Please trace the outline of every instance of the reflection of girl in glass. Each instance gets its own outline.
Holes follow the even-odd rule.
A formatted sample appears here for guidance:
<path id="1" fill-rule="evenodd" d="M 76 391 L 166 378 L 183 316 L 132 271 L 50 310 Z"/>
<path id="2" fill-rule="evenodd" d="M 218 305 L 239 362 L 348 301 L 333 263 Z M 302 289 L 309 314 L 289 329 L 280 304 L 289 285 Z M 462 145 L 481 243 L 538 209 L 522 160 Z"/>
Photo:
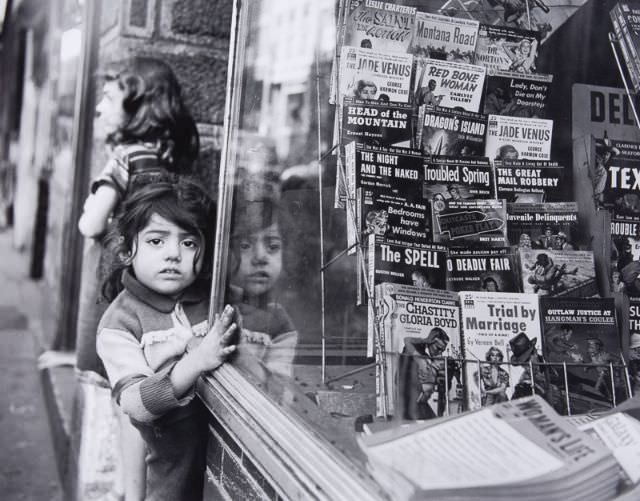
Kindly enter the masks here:
<path id="1" fill-rule="evenodd" d="M 231 292 L 241 297 L 238 307 L 243 318 L 240 351 L 248 351 L 259 358 L 270 370 L 286 375 L 291 375 L 293 357 L 297 340 L 298 334 L 284 308 L 276 301 L 275 290 L 283 269 L 283 253 L 284 241 L 281 225 L 284 216 L 278 205 L 271 199 L 256 201 L 238 201 L 235 208 L 231 241 L 231 255 L 230 278 Z"/>

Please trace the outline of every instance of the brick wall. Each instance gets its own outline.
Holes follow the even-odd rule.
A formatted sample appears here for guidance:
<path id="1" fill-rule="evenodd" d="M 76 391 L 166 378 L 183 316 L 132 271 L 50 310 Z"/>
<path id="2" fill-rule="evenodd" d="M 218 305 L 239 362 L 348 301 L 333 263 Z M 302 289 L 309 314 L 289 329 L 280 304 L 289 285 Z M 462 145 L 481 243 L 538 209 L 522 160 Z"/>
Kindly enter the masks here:
<path id="1" fill-rule="evenodd" d="M 238 443 L 212 415 L 209 422 L 210 436 L 207 451 L 207 468 L 204 492 L 204 500 L 209 501 L 220 499 L 242 499 L 247 501 L 258 500 L 267 500 L 278 501 L 282 499 L 270 481 L 256 464 L 246 453 Z"/>

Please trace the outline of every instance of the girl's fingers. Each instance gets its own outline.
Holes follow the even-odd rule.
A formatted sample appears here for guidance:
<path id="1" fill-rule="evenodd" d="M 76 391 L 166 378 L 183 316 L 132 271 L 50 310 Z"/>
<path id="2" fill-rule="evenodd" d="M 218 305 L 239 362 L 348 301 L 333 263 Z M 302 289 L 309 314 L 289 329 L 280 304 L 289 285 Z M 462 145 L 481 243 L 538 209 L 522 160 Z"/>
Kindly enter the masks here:
<path id="1" fill-rule="evenodd" d="M 227 356 L 235 351 L 236 347 L 235 345 L 231 345 L 226 347 L 222 350 L 222 355 L 225 356 Z"/>

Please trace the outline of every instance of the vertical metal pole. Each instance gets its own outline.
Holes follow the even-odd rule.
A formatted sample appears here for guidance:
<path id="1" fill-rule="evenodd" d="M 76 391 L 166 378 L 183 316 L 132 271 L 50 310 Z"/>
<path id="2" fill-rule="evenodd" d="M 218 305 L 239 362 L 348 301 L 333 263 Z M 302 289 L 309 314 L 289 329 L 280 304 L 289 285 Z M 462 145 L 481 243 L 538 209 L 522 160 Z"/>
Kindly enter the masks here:
<path id="1" fill-rule="evenodd" d="M 448 373 L 448 363 L 449 357 L 445 355 L 444 360 L 444 374 L 445 390 L 444 394 L 445 402 L 445 415 L 449 416 L 449 396 Z"/>
<path id="2" fill-rule="evenodd" d="M 609 362 L 610 372 L 610 380 L 612 395 L 612 399 L 613 406 L 614 408 L 617 404 L 616 403 L 615 384 L 613 368 L 613 366 L 612 362 Z"/>
<path id="3" fill-rule="evenodd" d="M 530 357 L 529 362 L 530 377 L 531 383 L 531 394 L 534 395 L 535 395 L 535 386 L 533 368 L 533 364 L 531 359 Z"/>
<path id="4" fill-rule="evenodd" d="M 320 76 L 318 52 L 316 47 L 315 56 L 316 90 L 317 134 L 317 169 L 319 192 L 319 214 L 320 236 L 320 275 L 321 297 L 321 379 L 324 385 L 326 381 L 326 332 L 325 269 L 324 227 L 323 204 L 323 187 L 322 164 L 320 115 L 321 111 L 320 88 Z"/>
<path id="5" fill-rule="evenodd" d="M 571 416 L 571 411 L 569 394 L 568 381 L 567 369 L 566 362 L 563 362 L 563 371 L 564 377 L 565 391 L 565 395 L 567 407 L 567 415 Z"/>

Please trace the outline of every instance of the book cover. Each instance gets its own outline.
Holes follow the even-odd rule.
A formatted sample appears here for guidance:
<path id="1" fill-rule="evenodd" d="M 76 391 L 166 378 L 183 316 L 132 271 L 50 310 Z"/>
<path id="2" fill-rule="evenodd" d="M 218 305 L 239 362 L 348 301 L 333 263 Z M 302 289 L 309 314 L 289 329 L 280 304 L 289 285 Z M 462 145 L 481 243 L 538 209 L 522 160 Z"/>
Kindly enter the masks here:
<path id="1" fill-rule="evenodd" d="M 640 84 L 639 74 L 638 70 L 639 66 L 636 58 L 637 54 L 634 55 L 634 49 L 630 44 L 629 26 L 625 21 L 623 12 L 618 2 L 610 12 L 610 16 L 614 29 L 614 33 L 616 37 L 629 75 L 633 89 L 637 91 Z"/>
<path id="2" fill-rule="evenodd" d="M 483 66 L 479 66 L 455 62 L 424 58 L 415 58 L 415 84 L 413 90 L 414 96 L 413 101 L 416 108 L 423 105 L 435 105 L 448 108 L 462 109 L 473 112 L 479 112 L 486 70 Z"/>
<path id="3" fill-rule="evenodd" d="M 504 115 L 531 118 L 547 118 L 549 112 L 548 107 L 550 96 L 550 92 L 553 75 L 511 72 L 498 70 L 487 70 L 485 89 L 482 109 L 484 114 Z"/>
<path id="4" fill-rule="evenodd" d="M 517 383 L 525 376 L 525 366 L 509 361 L 524 362 L 524 352 L 532 353 L 538 349 L 541 337 L 538 298 L 535 294 L 466 291 L 460 293 L 461 318 L 462 322 L 462 350 L 466 361 L 464 370 L 467 404 L 470 411 L 484 406 L 511 400 Z"/>
<path id="5" fill-rule="evenodd" d="M 484 66 L 489 70 L 504 70 L 522 73 L 536 73 L 536 63 L 540 34 L 536 31 L 519 29 L 512 27 L 480 24 L 475 56 L 475 64 Z"/>
<path id="6" fill-rule="evenodd" d="M 593 140 L 595 151 L 595 166 L 592 178 L 596 203 L 600 206 L 612 210 L 614 217 L 621 218 L 640 216 L 640 143 L 636 142 L 594 138 Z"/>
<path id="7" fill-rule="evenodd" d="M 518 276 L 518 267 L 515 252 L 507 246 L 501 248 L 475 249 L 468 249 L 450 248 L 447 260 L 447 289 L 453 291 L 476 291 L 499 292 L 520 292 Z"/>
<path id="8" fill-rule="evenodd" d="M 640 4 L 626 1 L 622 1 L 617 3 L 613 10 L 616 12 L 618 21 L 622 30 L 624 40 L 629 51 L 629 55 L 636 60 L 636 65 L 639 53 L 640 45 Z"/>
<path id="9" fill-rule="evenodd" d="M 342 33 L 342 43 L 347 46 L 358 47 L 380 51 L 397 52 L 407 52 L 413 36 L 416 13 L 416 8 L 378 0 L 347 0 L 344 7 Z"/>
<path id="10" fill-rule="evenodd" d="M 598 295 L 598 291 L 595 270 L 594 256 L 592 251 L 533 249 L 518 247 L 520 267 L 521 285 L 524 292 L 537 294 L 543 296 L 590 297 Z"/>
<path id="11" fill-rule="evenodd" d="M 409 50 L 414 56 L 433 59 L 446 60 L 471 64 L 474 60 L 479 24 L 477 20 L 446 16 L 424 12 L 418 12 L 416 16 L 416 22 L 414 34 Z"/>
<path id="12" fill-rule="evenodd" d="M 377 414 L 381 416 L 393 416 L 406 420 L 427 419 L 460 413 L 462 406 L 462 385 L 460 339 L 460 313 L 457 294 L 445 291 L 391 283 L 383 283 L 376 286 L 376 322 L 385 346 L 382 354 L 384 358 L 385 382 L 388 400 L 383 407 L 382 391 L 378 391 L 379 399 Z"/>
<path id="13" fill-rule="evenodd" d="M 422 288 L 446 289 L 446 248 L 437 244 L 397 244 L 386 242 L 382 236 L 371 234 L 368 238 L 368 244 L 366 253 L 368 298 L 368 356 L 373 356 L 375 311 L 375 289 L 378 284 L 385 282 L 407 285 L 411 285 Z"/>
<path id="14" fill-rule="evenodd" d="M 425 288 L 446 289 L 446 261 L 447 251 L 444 246 L 436 244 L 411 245 L 407 244 L 397 244 L 386 242 L 380 235 L 369 235 L 368 240 L 368 247 L 367 256 L 369 285 L 372 291 L 375 286 L 383 282 L 388 282 L 406 285 L 412 285 Z"/>
<path id="15" fill-rule="evenodd" d="M 349 192 L 355 201 L 355 230 L 360 236 L 360 241 L 365 244 L 368 234 L 380 235 L 387 241 L 399 243 L 425 243 L 430 240 L 430 221 L 422 188 L 424 178 L 423 159 L 419 152 L 407 149 L 381 147 L 352 142 L 345 147 L 345 158 L 347 167 Z M 354 239 L 348 238 L 348 245 L 352 246 L 355 242 L 355 235 L 351 235 Z"/>
<path id="16" fill-rule="evenodd" d="M 424 170 L 423 199 L 430 201 L 435 201 L 475 199 L 486 199 L 495 198 L 495 187 L 493 171 L 489 160 L 485 157 L 432 156 L 424 162 Z"/>
<path id="17" fill-rule="evenodd" d="M 412 106 L 407 103 L 383 102 L 375 100 L 362 100 L 349 97 L 345 97 L 343 102 L 341 143 L 345 145 L 353 141 L 380 146 L 410 147 L 413 135 L 412 118 Z"/>
<path id="18" fill-rule="evenodd" d="M 483 156 L 485 149 L 485 137 L 487 126 L 487 117 L 481 114 L 433 106 L 425 105 L 419 108 L 416 144 L 424 155 L 446 155 L 462 157 L 471 156 Z"/>
<path id="19" fill-rule="evenodd" d="M 504 247 L 508 245 L 507 236 L 506 211 L 506 203 L 502 200 L 448 200 L 431 202 L 431 209 L 433 221 L 433 241 L 453 247 Z"/>
<path id="20" fill-rule="evenodd" d="M 620 402 L 627 396 L 621 368 L 622 354 L 615 312 L 615 303 L 613 298 L 552 298 L 542 297 L 540 301 L 540 305 L 544 339 L 543 347 L 545 359 L 548 363 L 558 364 L 557 370 L 561 370 L 563 379 L 565 367 L 572 413 L 581 413 L 611 407 L 614 401 Z"/>
<path id="21" fill-rule="evenodd" d="M 515 117 L 496 115 L 488 115 L 485 155 L 492 159 L 511 160 L 520 159 L 543 160 L 550 160 L 550 155 L 553 121 L 545 119 Z"/>
<path id="22" fill-rule="evenodd" d="M 640 216 L 632 218 L 628 217 L 620 218 L 612 217 L 611 222 L 611 241 L 613 245 L 609 274 L 609 287 L 611 293 L 625 293 L 630 297 L 640 297 L 640 280 L 636 281 L 640 270 Z"/>
<path id="23" fill-rule="evenodd" d="M 523 248 L 544 249 L 561 251 L 576 250 L 575 238 L 579 235 L 578 226 L 578 205 L 574 202 L 557 202 L 555 203 L 522 203 L 518 204 L 512 203 L 507 204 L 507 213 L 508 237 L 511 244 Z"/>
<path id="24" fill-rule="evenodd" d="M 339 85 L 338 104 L 342 106 L 344 97 L 348 96 L 360 99 L 401 102 L 405 103 L 409 101 L 411 75 L 412 75 L 413 58 L 412 54 L 405 54 L 394 52 L 385 52 L 357 47 L 343 46 L 341 50 L 340 65 L 338 77 Z"/>
<path id="25" fill-rule="evenodd" d="M 496 178 L 497 198 L 503 198 L 510 202 L 517 203 L 540 202 L 556 202 L 566 200 L 571 188 L 565 181 L 566 177 L 564 166 L 552 161 L 518 160 L 494 160 Z"/>

